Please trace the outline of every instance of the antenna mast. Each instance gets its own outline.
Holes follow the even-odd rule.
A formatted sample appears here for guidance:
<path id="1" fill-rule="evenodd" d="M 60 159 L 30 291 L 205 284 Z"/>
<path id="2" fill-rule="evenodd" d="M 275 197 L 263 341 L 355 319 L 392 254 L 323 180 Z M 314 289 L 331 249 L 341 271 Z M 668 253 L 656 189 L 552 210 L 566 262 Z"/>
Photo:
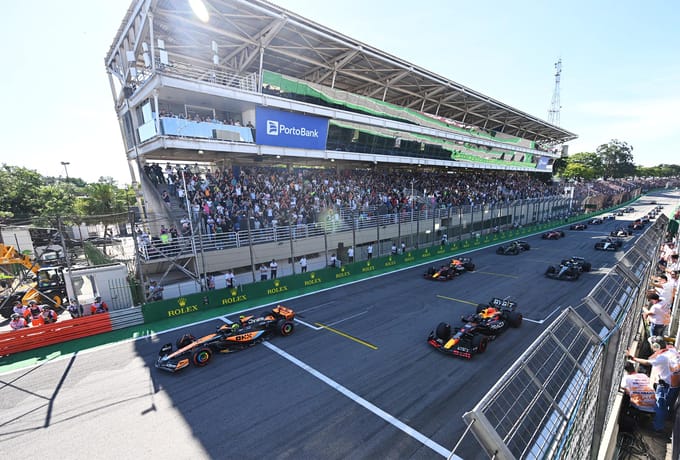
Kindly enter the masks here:
<path id="1" fill-rule="evenodd" d="M 552 124 L 556 126 L 560 126 L 560 111 L 561 107 L 560 98 L 560 87 L 561 65 L 561 58 L 554 64 L 555 70 L 555 85 L 550 108 L 548 112 L 548 121 Z"/>

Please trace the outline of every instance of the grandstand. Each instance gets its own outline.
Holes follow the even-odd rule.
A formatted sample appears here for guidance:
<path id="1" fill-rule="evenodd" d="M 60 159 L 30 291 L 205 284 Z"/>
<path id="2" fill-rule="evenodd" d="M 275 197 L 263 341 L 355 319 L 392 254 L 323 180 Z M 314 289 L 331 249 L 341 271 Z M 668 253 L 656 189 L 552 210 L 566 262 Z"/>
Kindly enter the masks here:
<path id="1" fill-rule="evenodd" d="M 372 164 L 387 163 L 393 165 L 505 169 L 550 172 L 552 161 L 560 155 L 553 148 L 575 138 L 574 134 L 438 75 L 267 2 L 242 0 L 210 2 L 215 10 L 208 23 L 200 22 L 185 0 L 165 0 L 148 2 L 133 2 L 105 59 L 134 181 L 140 181 L 139 165 L 149 161 L 197 160 L 228 165 L 258 161 L 291 164 L 327 165 L 330 159 Z M 277 145 L 258 128 L 265 123 L 257 117 L 264 109 L 272 121 L 288 120 L 291 113 L 318 130 L 318 144 L 300 143 L 292 137 Z"/>

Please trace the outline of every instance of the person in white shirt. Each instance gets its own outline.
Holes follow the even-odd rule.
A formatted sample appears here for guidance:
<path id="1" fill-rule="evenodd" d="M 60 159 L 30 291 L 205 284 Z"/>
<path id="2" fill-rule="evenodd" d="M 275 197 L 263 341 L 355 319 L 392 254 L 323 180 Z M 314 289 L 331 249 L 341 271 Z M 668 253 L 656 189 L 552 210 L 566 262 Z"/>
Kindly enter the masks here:
<path id="1" fill-rule="evenodd" d="M 234 275 L 233 270 L 229 269 L 225 275 L 225 279 L 226 287 L 229 288 L 233 288 L 234 286 Z"/>
<path id="2" fill-rule="evenodd" d="M 347 251 L 348 261 L 350 263 L 354 262 L 354 250 L 352 246 L 350 246 Z"/>
<path id="3" fill-rule="evenodd" d="M 307 272 L 307 260 L 305 256 L 304 255 L 300 258 L 299 262 L 302 274 L 303 273 Z"/>

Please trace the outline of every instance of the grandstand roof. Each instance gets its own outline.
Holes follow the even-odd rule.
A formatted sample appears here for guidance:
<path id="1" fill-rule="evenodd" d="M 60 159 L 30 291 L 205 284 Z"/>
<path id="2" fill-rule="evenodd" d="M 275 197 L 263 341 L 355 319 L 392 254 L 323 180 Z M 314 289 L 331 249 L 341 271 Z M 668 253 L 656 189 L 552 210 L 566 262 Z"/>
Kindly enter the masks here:
<path id="1" fill-rule="evenodd" d="M 258 72 L 261 58 L 263 69 L 444 117 L 466 124 L 532 140 L 544 145 L 553 145 L 576 139 L 577 135 L 425 69 L 316 23 L 297 14 L 262 0 L 203 0 L 211 17 L 207 23 L 201 22 L 191 9 L 187 0 L 135 0 L 130 7 L 106 59 L 106 66 L 126 84 L 132 77 L 123 71 L 127 51 L 134 50 L 138 60 L 142 54 L 140 37 L 147 36 L 152 19 L 154 40 L 163 39 L 170 60 L 192 64 L 199 68 L 213 67 L 213 41 L 217 44 L 219 68 L 241 74 Z"/>

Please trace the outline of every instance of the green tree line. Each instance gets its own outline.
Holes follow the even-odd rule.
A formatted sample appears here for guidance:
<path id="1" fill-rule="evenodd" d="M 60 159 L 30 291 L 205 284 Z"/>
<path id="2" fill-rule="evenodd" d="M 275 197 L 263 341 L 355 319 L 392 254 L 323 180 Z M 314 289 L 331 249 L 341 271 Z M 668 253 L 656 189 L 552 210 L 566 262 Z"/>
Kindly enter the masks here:
<path id="1" fill-rule="evenodd" d="M 657 166 L 650 167 L 638 166 L 633 163 L 633 147 L 624 142 L 612 139 L 609 143 L 600 145 L 595 152 L 582 152 L 557 160 L 553 167 L 553 173 L 566 179 L 583 180 L 590 180 L 601 178 L 649 177 L 680 177 L 680 165 L 661 164 Z"/>
<path id="2" fill-rule="evenodd" d="M 61 219 L 64 223 L 109 224 L 125 221 L 128 210 L 135 202 L 135 193 L 131 186 L 119 187 L 111 177 L 102 177 L 95 183 L 87 183 L 77 177 L 65 179 L 41 176 L 36 170 L 3 164 L 0 168 L 0 194 L 3 198 L 0 202 L 0 223 L 11 223 L 32 224 L 42 226 L 53 226 L 56 219 Z"/>

